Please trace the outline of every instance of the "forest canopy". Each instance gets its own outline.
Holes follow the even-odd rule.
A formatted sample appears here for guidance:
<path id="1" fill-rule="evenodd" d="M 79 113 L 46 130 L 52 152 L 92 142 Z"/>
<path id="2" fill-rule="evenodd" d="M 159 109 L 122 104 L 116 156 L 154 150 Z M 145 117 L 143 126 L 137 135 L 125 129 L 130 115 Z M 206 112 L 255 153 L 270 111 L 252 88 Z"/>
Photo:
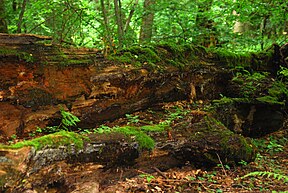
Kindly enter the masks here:
<path id="1" fill-rule="evenodd" d="M 188 43 L 200 45 L 207 47 L 221 47 L 228 48 L 234 51 L 257 50 L 262 50 L 274 43 L 282 44 L 287 40 L 288 22 L 288 5 L 287 1 L 281 0 L 256 0 L 252 1 L 244 0 L 223 0 L 219 1 L 207 0 L 197 0 L 195 1 L 185 0 L 84 0 L 0 0 L 0 32 L 13 34 L 18 33 L 28 33 L 53 36 L 53 43 L 85 47 L 93 47 L 100 48 L 111 47 L 119 49 L 131 46 L 136 44 L 159 43 L 166 43 L 181 44 Z"/>

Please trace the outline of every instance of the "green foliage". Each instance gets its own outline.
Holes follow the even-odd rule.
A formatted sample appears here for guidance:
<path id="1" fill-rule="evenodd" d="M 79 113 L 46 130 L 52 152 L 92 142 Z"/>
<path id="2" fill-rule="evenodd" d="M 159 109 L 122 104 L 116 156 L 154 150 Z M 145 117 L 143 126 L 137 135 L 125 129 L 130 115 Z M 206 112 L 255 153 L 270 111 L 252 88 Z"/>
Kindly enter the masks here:
<path id="1" fill-rule="evenodd" d="M 286 175 L 281 174 L 267 171 L 254 171 L 256 172 L 251 172 L 247 174 L 240 178 L 244 179 L 242 178 L 253 177 L 266 177 L 270 179 L 272 178 L 279 181 L 283 180 L 284 183 L 288 182 L 288 176 Z"/>
<path id="2" fill-rule="evenodd" d="M 144 178 L 146 179 L 149 184 L 153 178 L 154 180 L 155 178 L 153 175 L 147 174 L 140 174 L 139 177 Z"/>
<path id="3" fill-rule="evenodd" d="M 129 114 L 125 114 L 125 115 L 129 122 L 127 123 L 128 125 L 132 123 L 133 124 L 137 124 L 140 120 L 139 121 L 139 116 L 134 116 Z"/>
<path id="4" fill-rule="evenodd" d="M 287 22 L 287 16 L 285 13 L 288 2 L 282 1 L 236 1 L 231 0 L 223 1 L 191 1 L 183 0 L 179 1 L 173 0 L 169 1 L 159 0 L 148 9 L 154 12 L 154 17 L 152 41 L 158 43 L 167 42 L 177 44 L 189 43 L 198 44 L 205 38 L 215 37 L 217 44 L 234 51 L 238 51 L 257 50 L 262 49 L 275 42 L 280 43 L 285 40 L 287 31 L 283 23 Z M 41 0 L 28 2 L 24 12 L 21 29 L 17 29 L 20 20 L 19 15 L 22 10 L 21 1 L 5 1 L 5 7 L 6 13 L 1 13 L 5 18 L 8 25 L 9 33 L 15 33 L 20 30 L 23 33 L 32 33 L 53 36 L 53 42 L 71 45 L 103 48 L 106 46 L 101 38 L 113 38 L 117 47 L 120 38 L 117 32 L 118 27 L 115 17 L 115 9 L 113 1 L 104 1 L 106 14 L 108 19 L 108 26 L 105 25 L 102 12 L 100 1 L 80 0 L 72 0 L 63 2 L 58 0 L 50 1 Z M 141 22 L 143 17 L 147 16 L 147 11 L 144 7 L 144 0 L 140 0 L 138 4 L 134 5 L 130 0 L 121 0 L 121 11 L 123 22 L 124 39 L 123 43 L 126 48 L 138 42 L 138 38 L 141 28 Z M 234 30 L 237 23 L 238 29 Z"/>
<path id="5" fill-rule="evenodd" d="M 189 110 L 186 110 L 181 107 L 175 106 L 171 109 L 170 109 L 167 111 L 166 120 L 160 123 L 160 124 L 169 126 L 172 122 L 178 119 L 182 119 L 183 117 L 184 116 L 188 114 L 189 112 Z"/>
<path id="6" fill-rule="evenodd" d="M 71 113 L 66 111 L 62 108 L 61 107 L 60 112 L 62 116 L 61 122 L 61 126 L 64 128 L 62 129 L 69 130 L 69 127 L 73 127 L 77 126 L 77 123 L 80 122 L 80 119 L 76 116 L 72 114 Z"/>
<path id="7" fill-rule="evenodd" d="M 249 71 L 243 71 L 241 72 L 237 72 L 235 76 L 233 77 L 232 81 L 240 86 L 241 94 L 243 97 L 247 98 L 251 98 L 261 91 L 265 85 L 264 84 L 269 74 L 266 72 L 259 73 L 261 72 L 250 73 Z"/>
<path id="8" fill-rule="evenodd" d="M 253 139 L 252 142 L 260 151 L 263 151 L 271 154 L 272 155 L 278 152 L 282 152 L 285 144 L 287 143 L 288 139 L 285 138 L 277 139 L 271 136 L 267 140 L 263 139 Z"/>
<path id="9" fill-rule="evenodd" d="M 146 149 L 150 150 L 154 148 L 155 144 L 155 142 L 151 137 L 146 134 L 148 132 L 160 132 L 164 131 L 164 127 L 160 125 L 148 125 L 139 127 L 129 126 L 125 126 L 119 127 L 117 126 L 112 128 L 107 126 L 106 126 L 103 125 L 98 128 L 94 129 L 94 133 L 99 133 L 99 134 L 115 132 L 121 133 L 125 135 L 135 137 L 135 139 L 139 144 L 140 148 Z"/>
<path id="10" fill-rule="evenodd" d="M 64 131 L 61 131 L 30 140 L 19 142 L 15 144 L 13 144 L 9 146 L 4 145 L 0 145 L 0 148 L 18 149 L 27 146 L 31 146 L 38 150 L 48 146 L 51 147 L 57 147 L 61 145 L 69 145 L 73 144 L 78 148 L 82 148 L 83 146 L 84 140 L 88 140 L 89 139 L 81 135 L 77 134 L 73 132 Z"/>
<path id="11" fill-rule="evenodd" d="M 281 66 L 279 71 L 277 73 L 279 77 L 280 75 L 280 78 L 287 80 L 288 76 L 288 68 Z"/>
<path id="12" fill-rule="evenodd" d="M 61 122 L 59 125 L 53 126 L 48 126 L 44 128 L 37 127 L 36 131 L 32 133 L 28 134 L 32 137 L 36 135 L 36 133 L 53 133 L 64 130 L 68 131 L 71 130 L 72 127 L 76 127 L 78 122 L 80 122 L 80 119 L 76 116 L 71 113 L 66 111 L 61 107 L 60 109 L 60 113 L 62 117 Z"/>
<path id="13" fill-rule="evenodd" d="M 100 127 L 93 129 L 93 132 L 96 133 L 100 134 L 107 133 L 111 133 L 112 132 L 112 128 L 108 126 L 102 125 Z"/>

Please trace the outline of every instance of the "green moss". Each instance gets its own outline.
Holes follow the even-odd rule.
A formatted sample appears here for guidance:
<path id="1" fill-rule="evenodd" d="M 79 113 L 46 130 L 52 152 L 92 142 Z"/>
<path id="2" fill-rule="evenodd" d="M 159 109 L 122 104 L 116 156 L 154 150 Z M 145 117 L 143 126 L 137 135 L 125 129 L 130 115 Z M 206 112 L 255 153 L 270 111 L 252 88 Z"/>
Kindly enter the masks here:
<path id="1" fill-rule="evenodd" d="M 0 55 L 4 56 L 15 55 L 18 53 L 17 50 L 13 49 L 7 49 L 9 48 L 5 49 L 0 49 Z"/>
<path id="2" fill-rule="evenodd" d="M 36 60 L 35 59 L 31 53 L 24 52 L 22 51 L 18 51 L 14 49 L 0 49 L 0 56 L 15 56 L 22 60 L 25 60 L 23 61 L 30 63 L 28 62 L 32 62 Z"/>
<path id="3" fill-rule="evenodd" d="M 126 126 L 122 127 L 117 127 L 113 128 L 114 133 L 115 132 L 118 132 L 128 136 L 135 136 L 135 140 L 138 142 L 141 149 L 149 149 L 149 150 L 153 149 L 155 145 L 155 141 L 153 139 L 140 129 L 136 127 L 129 126 Z"/>
<path id="4" fill-rule="evenodd" d="M 223 151 L 226 155 L 227 157 L 231 158 L 240 162 L 242 158 L 246 158 L 246 160 L 254 159 L 255 153 L 256 153 L 256 149 L 249 139 L 247 139 L 240 135 L 235 134 L 224 126 L 223 123 L 211 117 L 207 116 L 206 116 L 204 120 L 208 127 L 210 135 L 213 135 L 214 131 L 217 135 L 222 135 L 218 138 L 220 139 L 219 144 L 223 149 Z M 235 150 L 239 150 L 236 154 Z"/>
<path id="5" fill-rule="evenodd" d="M 177 45 L 172 43 L 163 43 L 155 46 L 158 52 L 158 54 L 163 60 L 165 64 L 169 64 L 178 68 L 182 69 L 186 66 L 190 66 L 192 64 L 197 63 L 198 56 L 203 56 L 203 54 L 206 54 L 206 50 L 201 47 L 193 46 L 190 44 Z"/>
<path id="6" fill-rule="evenodd" d="M 164 125 L 160 125 L 161 124 L 157 125 L 149 125 L 141 126 L 141 130 L 145 132 L 162 132 L 164 131 L 166 126 Z"/>
<path id="7" fill-rule="evenodd" d="M 0 150 L 1 148 L 6 149 L 17 149 L 28 146 L 34 147 L 37 151 L 47 146 L 52 147 L 57 147 L 63 145 L 69 145 L 74 144 L 76 148 L 82 148 L 85 140 L 89 140 L 89 139 L 81 135 L 77 134 L 73 132 L 61 131 L 59 131 L 59 132 L 47 135 L 37 138 L 30 140 L 19 142 L 15 144 L 9 145 L 0 145 Z"/>
<path id="8" fill-rule="evenodd" d="M 275 81 L 272 86 L 268 90 L 268 95 L 256 98 L 258 101 L 266 103 L 271 104 L 285 105 L 286 102 L 288 97 L 288 90 L 285 83 L 280 81 Z"/>
<path id="9" fill-rule="evenodd" d="M 231 67 L 236 66 L 250 66 L 251 62 L 251 55 L 247 53 L 237 54 L 228 51 L 224 49 L 207 49 L 203 47 L 199 46 L 194 46 L 190 44 L 183 44 L 179 45 L 171 43 L 162 43 L 160 44 L 153 44 L 145 47 L 139 46 L 133 46 L 127 49 L 123 50 L 116 54 L 108 56 L 108 60 L 109 59 L 123 63 L 127 63 L 132 64 L 138 67 L 144 66 L 150 66 L 153 68 L 163 68 L 163 65 L 171 65 L 181 69 L 183 69 L 192 65 L 198 65 L 202 62 L 201 58 L 210 58 L 217 61 L 221 64 Z"/>
<path id="10" fill-rule="evenodd" d="M 161 60 L 153 48 L 154 47 L 147 47 L 133 46 L 125 50 L 122 50 L 120 53 L 113 55 L 108 56 L 108 59 L 116 61 L 123 63 L 127 63 L 132 64 L 138 67 L 140 67 L 144 65 L 152 67 L 156 67 L 156 63 L 161 61 Z"/>
<path id="11" fill-rule="evenodd" d="M 213 57 L 219 61 L 219 63 L 224 65 L 230 67 L 240 66 L 247 67 L 251 65 L 251 61 L 252 55 L 249 53 L 234 53 L 225 49 L 220 49 L 210 48 L 212 49 L 208 49 L 209 53 L 213 54 Z"/>
<path id="12" fill-rule="evenodd" d="M 251 99 L 247 98 L 233 98 L 225 97 L 225 96 L 220 99 L 214 100 L 212 102 L 214 106 L 228 105 L 232 105 L 236 103 L 247 103 L 251 102 Z"/>
<path id="13" fill-rule="evenodd" d="M 116 127 L 111 128 L 106 126 L 102 126 L 93 131 L 96 133 L 104 134 L 102 133 L 110 134 L 114 132 L 120 133 L 125 135 L 127 136 L 131 136 L 135 137 L 135 141 L 137 141 L 138 142 L 141 149 L 146 149 L 151 150 L 153 149 L 155 145 L 155 141 L 148 135 L 145 133 L 150 132 L 162 132 L 165 130 L 166 126 L 167 125 L 163 125 L 157 124 L 159 125 L 147 125 L 139 127 L 130 126 Z"/>

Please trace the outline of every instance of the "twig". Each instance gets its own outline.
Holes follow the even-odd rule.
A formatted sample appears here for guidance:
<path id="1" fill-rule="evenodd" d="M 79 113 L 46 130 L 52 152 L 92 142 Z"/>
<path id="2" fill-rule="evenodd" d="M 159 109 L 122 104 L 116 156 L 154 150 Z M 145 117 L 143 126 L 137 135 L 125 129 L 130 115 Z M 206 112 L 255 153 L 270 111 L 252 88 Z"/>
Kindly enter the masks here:
<path id="1" fill-rule="evenodd" d="M 153 169 L 163 177 L 166 179 L 168 179 L 166 175 L 161 171 L 157 168 L 156 167 L 152 167 Z"/>
<path id="2" fill-rule="evenodd" d="M 227 174 L 222 162 L 219 155 L 218 154 L 217 152 L 216 154 L 221 165 L 223 171 L 225 175 L 226 177 L 227 175 Z"/>

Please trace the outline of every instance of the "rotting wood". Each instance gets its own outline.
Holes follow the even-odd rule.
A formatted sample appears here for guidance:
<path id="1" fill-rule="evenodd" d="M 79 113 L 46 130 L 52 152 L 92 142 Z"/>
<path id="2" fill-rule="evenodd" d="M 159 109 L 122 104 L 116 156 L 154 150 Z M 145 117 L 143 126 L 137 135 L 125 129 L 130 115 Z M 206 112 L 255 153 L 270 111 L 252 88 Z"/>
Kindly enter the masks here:
<path id="1" fill-rule="evenodd" d="M 46 36 L 37 35 L 33 34 L 15 34 L 11 35 L 11 34 L 0 33 L 0 45 L 6 45 L 29 44 L 34 44 L 40 41 L 48 40 L 52 40 L 52 37 Z"/>

